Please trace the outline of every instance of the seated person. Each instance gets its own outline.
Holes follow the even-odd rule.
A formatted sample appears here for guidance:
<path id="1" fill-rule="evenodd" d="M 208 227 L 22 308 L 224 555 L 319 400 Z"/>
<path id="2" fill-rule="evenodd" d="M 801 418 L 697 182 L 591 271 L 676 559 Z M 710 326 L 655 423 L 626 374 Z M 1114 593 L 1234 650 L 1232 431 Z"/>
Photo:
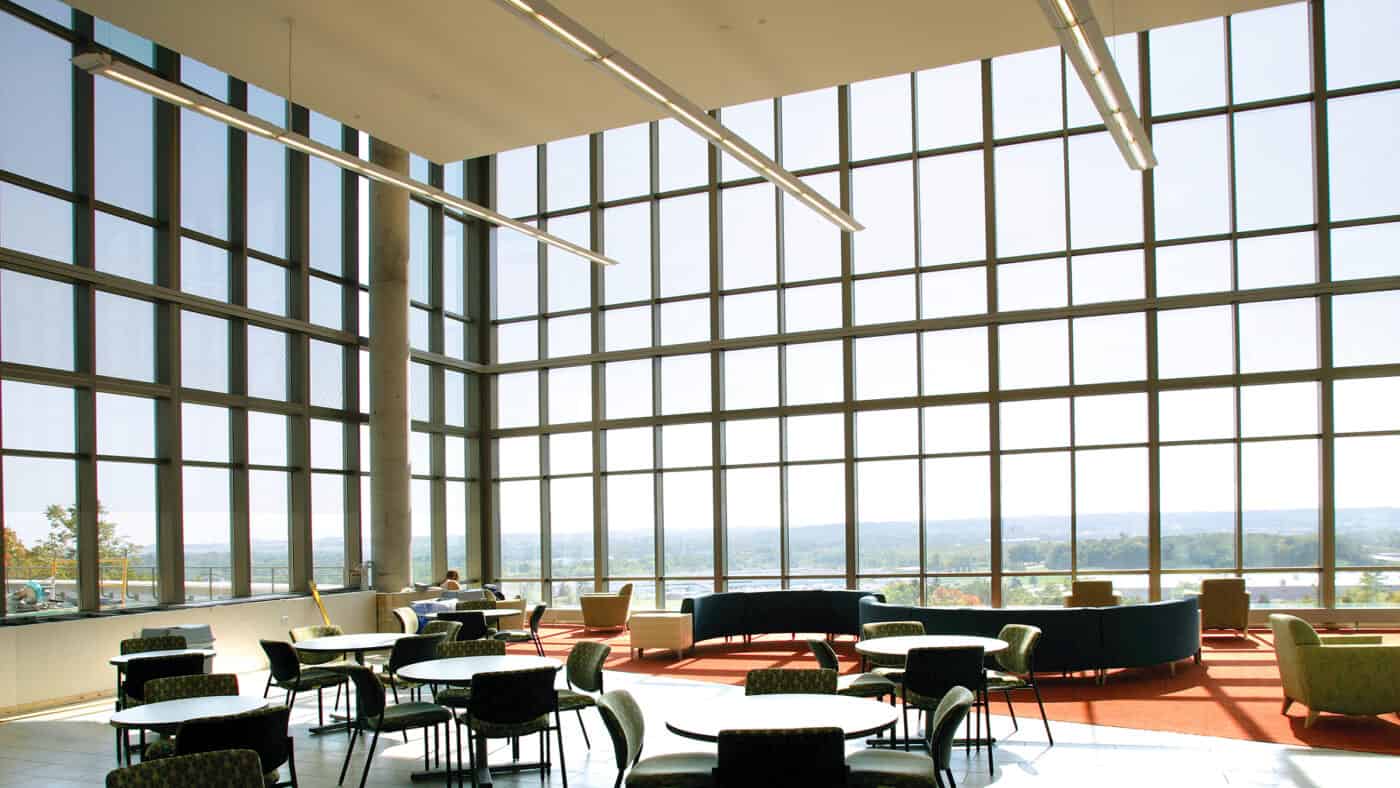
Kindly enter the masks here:
<path id="1" fill-rule="evenodd" d="M 455 591 L 461 590 L 459 571 L 455 569 L 449 569 L 444 578 L 438 585 L 444 590 Z"/>

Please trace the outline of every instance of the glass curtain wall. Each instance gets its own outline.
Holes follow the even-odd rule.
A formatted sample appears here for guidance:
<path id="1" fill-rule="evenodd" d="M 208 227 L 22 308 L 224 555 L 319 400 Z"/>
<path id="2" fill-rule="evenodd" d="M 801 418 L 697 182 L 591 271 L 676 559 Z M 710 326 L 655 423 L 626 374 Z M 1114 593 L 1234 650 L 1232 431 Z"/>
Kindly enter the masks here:
<path id="1" fill-rule="evenodd" d="M 4 615 L 15 616 L 207 601 L 304 590 L 309 579 L 324 589 L 357 585 L 368 550 L 368 246 L 367 185 L 360 177 L 72 67 L 70 57 L 93 46 L 349 153 L 367 156 L 368 140 L 357 131 L 59 3 L 0 3 L 0 205 L 0 525 L 4 538 Z M 467 564 L 469 428 L 467 226 L 414 203 L 414 580 Z M 416 159 L 413 175 L 462 193 L 463 164 L 430 167 Z"/>
<path id="2" fill-rule="evenodd" d="M 684 596 L 707 589 L 857 587 L 883 591 L 892 601 L 955 605 L 1059 605 L 1070 578 L 1111 578 L 1127 600 L 1173 599 L 1209 575 L 1245 576 L 1257 607 L 1392 606 L 1400 602 L 1400 499 L 1387 479 L 1400 447 L 1394 401 L 1400 390 L 1400 166 L 1386 136 L 1400 118 L 1400 59 L 1386 38 L 1400 27 L 1394 4 L 1370 0 L 1326 0 L 1112 37 L 1108 42 L 1162 164 L 1148 173 L 1130 171 L 1058 48 L 1021 53 L 719 109 L 716 117 L 864 222 L 866 231 L 844 235 L 669 119 L 497 154 L 494 171 L 496 208 L 619 259 L 604 271 L 506 232 L 493 234 L 493 527 L 499 531 L 499 575 L 513 588 L 568 604 L 579 591 L 633 582 L 645 603 L 674 608 Z"/>

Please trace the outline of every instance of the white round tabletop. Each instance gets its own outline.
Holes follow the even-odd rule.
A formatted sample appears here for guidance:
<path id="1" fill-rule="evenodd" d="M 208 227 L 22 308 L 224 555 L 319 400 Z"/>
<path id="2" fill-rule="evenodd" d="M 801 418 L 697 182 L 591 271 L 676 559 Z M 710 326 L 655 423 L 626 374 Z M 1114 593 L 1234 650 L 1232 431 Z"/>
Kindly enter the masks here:
<path id="1" fill-rule="evenodd" d="M 497 608 L 495 609 L 490 609 L 471 611 L 454 611 L 457 612 L 477 612 L 482 614 L 485 619 L 498 619 L 518 615 L 522 615 L 522 611 L 510 609 Z M 440 612 L 454 612 L 452 611 L 442 611 L 425 614 L 424 617 L 430 619 L 435 619 L 439 616 Z"/>
<path id="2" fill-rule="evenodd" d="M 408 635 L 401 633 L 358 633 L 352 634 L 335 635 L 309 639 L 293 643 L 294 648 L 301 651 L 339 653 L 384 650 L 391 649 L 396 641 Z"/>
<path id="3" fill-rule="evenodd" d="M 245 696 L 211 696 L 165 701 L 137 706 L 113 713 L 109 723 L 116 728 L 155 728 L 175 726 L 189 720 L 244 713 L 268 706 L 270 702 L 259 697 Z"/>
<path id="4" fill-rule="evenodd" d="M 395 674 L 407 680 L 428 683 L 458 685 L 469 684 L 474 674 L 483 673 L 522 670 L 547 667 L 558 669 L 563 665 L 558 659 L 526 655 L 497 655 L 438 659 L 420 662 L 402 667 Z"/>
<path id="5" fill-rule="evenodd" d="M 999 639 L 978 636 L 960 635 L 922 635 L 879 638 L 857 642 L 855 648 L 858 653 L 869 656 L 904 657 L 911 650 L 919 648 L 947 648 L 980 646 L 988 654 L 999 652 L 1008 648 L 1008 642 Z"/>
<path id="6" fill-rule="evenodd" d="M 897 708 L 872 699 L 822 694 L 774 694 L 751 696 L 733 696 L 716 699 L 690 708 L 669 719 L 666 724 L 667 729 L 686 738 L 715 742 L 722 730 L 749 730 L 840 727 L 846 739 L 862 737 L 894 725 L 899 716 Z"/>
<path id="7" fill-rule="evenodd" d="M 123 666 L 134 660 L 175 656 L 192 655 L 199 655 L 207 657 L 215 657 L 215 651 L 211 649 L 177 649 L 173 650 L 162 650 L 139 652 L 116 656 L 109 659 L 109 664 L 115 666 Z"/>

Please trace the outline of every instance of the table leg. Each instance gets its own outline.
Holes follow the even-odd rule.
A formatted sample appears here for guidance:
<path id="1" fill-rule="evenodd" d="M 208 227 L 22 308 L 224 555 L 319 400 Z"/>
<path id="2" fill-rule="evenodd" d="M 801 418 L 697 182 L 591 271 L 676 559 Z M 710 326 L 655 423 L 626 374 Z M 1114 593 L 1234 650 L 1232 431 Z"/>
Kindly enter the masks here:
<path id="1" fill-rule="evenodd" d="M 344 691 L 347 713 L 343 715 L 334 713 L 330 715 L 335 722 L 326 725 L 310 728 L 308 733 L 315 735 L 344 731 L 349 735 L 351 728 L 350 722 L 353 715 L 351 696 L 353 682 L 347 679 Z M 357 664 L 364 666 L 364 651 L 355 651 L 354 657 Z"/>
<path id="2" fill-rule="evenodd" d="M 537 769 L 549 770 L 549 765 L 538 762 L 514 762 L 507 764 L 488 765 L 487 740 L 483 737 L 475 737 L 474 743 L 476 762 L 476 784 L 481 788 L 490 788 L 493 784 L 493 773 L 514 773 Z M 470 766 L 462 765 L 455 769 L 450 768 L 449 760 L 449 769 L 445 770 L 440 769 L 411 773 L 412 782 L 441 781 L 451 773 L 464 778 L 470 777 Z M 538 735 L 549 735 L 547 731 Z"/>

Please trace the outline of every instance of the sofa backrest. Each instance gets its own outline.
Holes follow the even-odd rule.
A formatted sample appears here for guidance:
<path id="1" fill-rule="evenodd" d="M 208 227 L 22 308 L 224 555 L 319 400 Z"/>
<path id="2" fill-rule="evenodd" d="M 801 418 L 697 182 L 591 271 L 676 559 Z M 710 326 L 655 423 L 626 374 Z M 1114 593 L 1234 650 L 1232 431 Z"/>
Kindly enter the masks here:
<path id="1" fill-rule="evenodd" d="M 771 633 L 824 633 L 855 634 L 859 632 L 860 617 L 858 605 L 861 599 L 869 597 L 884 601 L 883 595 L 866 591 L 805 589 L 741 592 L 723 592 L 697 595 L 683 600 L 681 611 L 692 615 L 693 640 L 697 642 L 717 637 Z"/>
<path id="2" fill-rule="evenodd" d="M 958 634 L 996 637 L 1004 624 L 1029 624 L 1043 630 L 1036 654 L 1036 671 L 1054 672 L 1155 664 L 1193 656 L 1199 644 L 1199 627 L 1195 600 L 1103 608 L 931 608 L 883 604 L 863 599 L 859 604 L 860 623 L 900 620 L 920 620 L 929 634 Z M 1113 631 L 1106 637 L 1105 633 L 1110 626 Z"/>

